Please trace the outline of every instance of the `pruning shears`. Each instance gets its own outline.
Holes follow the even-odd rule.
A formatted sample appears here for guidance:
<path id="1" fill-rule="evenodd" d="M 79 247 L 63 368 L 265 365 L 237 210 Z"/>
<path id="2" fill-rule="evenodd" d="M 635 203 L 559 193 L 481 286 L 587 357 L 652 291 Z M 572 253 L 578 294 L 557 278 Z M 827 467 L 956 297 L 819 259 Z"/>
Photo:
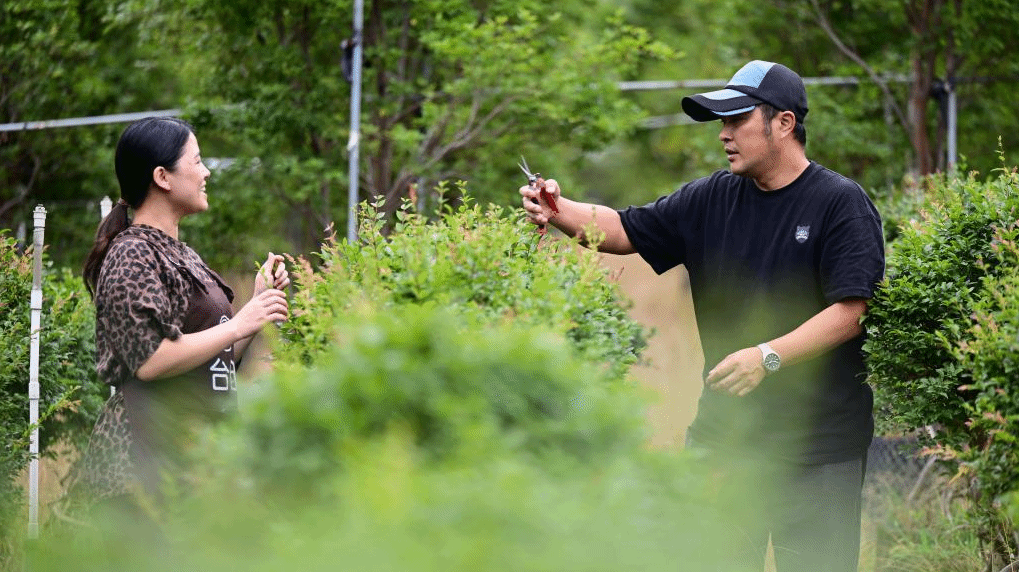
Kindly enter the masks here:
<path id="1" fill-rule="evenodd" d="M 530 170 L 525 158 L 521 155 L 521 161 L 518 165 L 526 176 L 530 186 L 538 190 L 540 198 L 545 201 L 553 212 L 553 217 L 560 212 L 553 197 L 552 193 L 547 190 L 545 180 L 541 177 L 540 173 L 532 173 Z M 538 233 L 543 234 L 547 231 L 546 225 L 542 224 L 538 226 Z"/>

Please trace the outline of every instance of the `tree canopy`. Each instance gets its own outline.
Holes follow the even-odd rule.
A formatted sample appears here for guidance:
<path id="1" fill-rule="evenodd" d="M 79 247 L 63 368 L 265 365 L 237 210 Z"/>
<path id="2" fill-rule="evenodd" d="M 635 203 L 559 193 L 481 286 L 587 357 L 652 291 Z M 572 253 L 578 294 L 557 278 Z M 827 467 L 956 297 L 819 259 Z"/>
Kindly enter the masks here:
<path id="1" fill-rule="evenodd" d="M 625 76 L 645 57 L 667 54 L 666 49 L 617 17 L 585 14 L 596 2 L 580 0 L 557 6 L 558 12 L 549 13 L 541 2 L 466 2 L 459 0 L 371 1 L 366 10 L 363 37 L 365 60 L 363 82 L 362 166 L 358 197 L 363 200 L 385 199 L 386 212 L 393 212 L 404 198 L 422 197 L 441 180 L 469 180 L 482 199 L 508 200 L 519 154 L 539 155 L 548 142 L 566 140 L 585 150 L 598 149 L 633 127 L 640 111 L 616 90 L 613 81 Z M 285 211 L 277 215 L 287 220 L 290 238 L 303 247 L 315 246 L 330 222 L 344 222 L 346 200 L 350 86 L 344 77 L 344 44 L 351 34 L 351 2 L 228 2 L 196 0 L 191 4 L 202 25 L 198 43 L 211 60 L 199 83 L 212 128 L 221 131 L 224 138 L 242 137 L 246 151 L 258 159 L 258 171 L 247 169 L 238 186 L 257 186 L 261 206 L 270 200 Z M 233 104 L 225 111 L 215 111 L 220 102 Z"/>
<path id="2" fill-rule="evenodd" d="M 1019 10 L 1007 0 L 786 0 L 774 3 L 721 0 L 650 1 L 569 0 L 550 6 L 536 0 L 382 0 L 366 2 L 359 200 L 383 199 L 390 214 L 405 200 L 428 204 L 438 181 L 466 179 L 479 200 L 514 205 L 521 178 L 515 164 L 522 153 L 543 174 L 559 179 L 570 194 L 619 206 L 650 200 L 687 180 L 726 167 L 714 126 L 640 127 L 645 116 L 679 114 L 680 91 L 621 93 L 618 80 L 726 78 L 750 58 L 781 61 L 805 76 L 855 76 L 863 79 L 857 86 L 811 86 L 808 155 L 879 193 L 946 165 L 945 85 L 951 85 L 958 97 L 958 146 L 962 165 L 987 173 L 994 165 L 998 138 L 1009 160 L 1016 156 L 1019 115 L 1010 101 L 1019 78 Z M 352 1 L 250 0 L 165 2 L 133 0 L 13 0 L 0 7 L 0 123 L 177 108 L 196 126 L 205 156 L 227 158 L 210 183 L 211 213 L 185 221 L 185 238 L 218 264 L 247 269 L 255 252 L 269 248 L 308 252 L 317 247 L 330 223 L 346 223 L 350 92 L 344 47 L 352 37 Z M 117 195 L 111 154 L 122 125 L 0 133 L 0 227 L 16 229 L 37 203 L 46 203 L 53 217 L 49 230 L 58 264 L 79 265 L 98 220 L 98 198 Z"/>

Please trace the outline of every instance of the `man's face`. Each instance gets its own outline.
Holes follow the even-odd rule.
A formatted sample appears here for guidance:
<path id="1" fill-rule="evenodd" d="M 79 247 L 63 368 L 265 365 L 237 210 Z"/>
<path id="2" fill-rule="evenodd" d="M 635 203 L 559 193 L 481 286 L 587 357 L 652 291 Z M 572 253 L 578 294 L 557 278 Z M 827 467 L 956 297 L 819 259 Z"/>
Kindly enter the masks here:
<path id="1" fill-rule="evenodd" d="M 722 127 L 719 138 L 722 142 L 733 174 L 746 176 L 757 179 L 775 167 L 777 163 L 779 154 L 772 135 L 772 128 L 765 122 L 759 106 L 749 112 L 721 119 Z"/>

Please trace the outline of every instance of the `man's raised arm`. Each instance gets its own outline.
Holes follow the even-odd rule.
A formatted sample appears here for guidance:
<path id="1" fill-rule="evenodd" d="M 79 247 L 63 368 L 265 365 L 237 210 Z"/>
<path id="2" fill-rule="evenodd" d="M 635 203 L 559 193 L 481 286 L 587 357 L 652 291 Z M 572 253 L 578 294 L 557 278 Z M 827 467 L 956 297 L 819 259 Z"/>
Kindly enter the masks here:
<path id="1" fill-rule="evenodd" d="M 614 254 L 633 254 L 635 250 L 624 230 L 618 212 L 606 206 L 579 202 L 562 198 L 560 187 L 554 179 L 544 180 L 545 191 L 553 197 L 558 212 L 553 211 L 549 204 L 541 197 L 539 189 L 531 186 L 520 187 L 520 193 L 523 198 L 522 203 L 530 221 L 537 225 L 551 224 L 569 236 L 579 238 L 582 244 L 588 244 L 588 239 L 585 235 L 585 228 L 590 229 L 593 223 L 604 236 L 598 244 L 598 251 Z"/>

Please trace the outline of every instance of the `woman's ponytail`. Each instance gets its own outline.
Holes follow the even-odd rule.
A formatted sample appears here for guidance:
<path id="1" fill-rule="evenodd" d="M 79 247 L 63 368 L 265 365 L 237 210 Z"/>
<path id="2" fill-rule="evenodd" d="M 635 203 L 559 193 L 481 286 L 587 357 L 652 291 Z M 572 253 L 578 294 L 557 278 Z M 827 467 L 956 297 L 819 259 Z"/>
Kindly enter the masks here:
<path id="1" fill-rule="evenodd" d="M 86 287 L 90 294 L 94 298 L 97 283 L 102 265 L 113 239 L 130 225 L 130 220 L 128 216 L 128 204 L 121 199 L 112 209 L 108 215 L 101 222 L 96 233 L 95 242 L 86 259 L 83 270 L 83 278 Z"/>

